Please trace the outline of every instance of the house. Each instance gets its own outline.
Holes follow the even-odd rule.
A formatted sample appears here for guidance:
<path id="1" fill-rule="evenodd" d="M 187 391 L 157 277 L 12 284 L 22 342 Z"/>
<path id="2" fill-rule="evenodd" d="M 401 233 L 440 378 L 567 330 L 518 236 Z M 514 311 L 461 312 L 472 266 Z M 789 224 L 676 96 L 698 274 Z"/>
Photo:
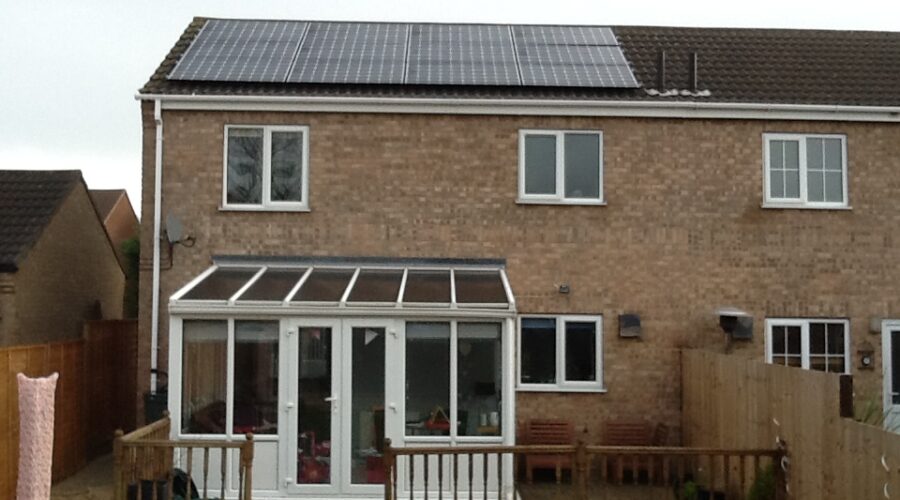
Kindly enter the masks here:
<path id="1" fill-rule="evenodd" d="M 136 318 L 138 310 L 138 304 L 139 246 L 136 240 L 139 234 L 139 223 L 126 190 L 122 189 L 89 190 L 91 197 L 96 207 L 115 250 L 120 263 L 126 274 L 125 294 L 123 302 L 123 315 L 128 318 Z"/>
<path id="2" fill-rule="evenodd" d="M 128 240 L 137 237 L 139 228 L 139 222 L 127 193 L 125 189 L 91 189 L 90 195 L 120 259 L 125 266 L 122 244 Z"/>
<path id="3" fill-rule="evenodd" d="M 122 312 L 122 300 L 125 276 L 79 171 L 40 171 L 0 170 L 0 346 L 20 345 L 81 338 L 83 321 L 94 319 L 120 319 Z"/>
<path id="4" fill-rule="evenodd" d="M 701 347 L 803 368 L 857 375 L 857 393 L 894 403 L 891 341 L 900 328 L 878 335 L 900 315 L 900 254 L 892 234 L 900 219 L 895 201 L 900 187 L 900 33 L 639 27 L 584 27 L 231 20 L 195 18 L 140 92 L 143 132 L 142 254 L 149 257 L 141 276 L 141 374 L 166 368 L 174 438 L 241 438 L 248 430 L 257 436 L 253 486 L 264 497 L 381 495 L 381 438 L 400 446 L 514 444 L 517 423 L 540 417 L 568 419 L 599 443 L 605 420 L 639 418 L 671 424 L 676 441 L 680 418 L 679 349 Z M 145 378 L 154 391 L 166 381 Z"/>

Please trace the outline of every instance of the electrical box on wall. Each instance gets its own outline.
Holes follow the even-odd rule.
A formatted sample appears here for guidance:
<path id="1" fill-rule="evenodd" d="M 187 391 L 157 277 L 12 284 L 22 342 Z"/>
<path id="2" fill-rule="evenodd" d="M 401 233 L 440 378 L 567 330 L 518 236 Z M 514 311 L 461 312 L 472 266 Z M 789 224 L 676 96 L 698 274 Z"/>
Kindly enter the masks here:
<path id="1" fill-rule="evenodd" d="M 619 314 L 619 336 L 623 338 L 641 338 L 642 332 L 640 317 L 639 315 L 633 313 Z"/>

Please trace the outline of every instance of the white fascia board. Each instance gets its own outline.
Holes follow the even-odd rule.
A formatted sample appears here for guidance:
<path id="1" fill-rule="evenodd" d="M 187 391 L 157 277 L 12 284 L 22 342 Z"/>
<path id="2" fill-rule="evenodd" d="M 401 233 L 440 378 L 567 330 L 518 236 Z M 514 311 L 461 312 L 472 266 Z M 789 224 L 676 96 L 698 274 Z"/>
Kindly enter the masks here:
<path id="1" fill-rule="evenodd" d="M 394 97 L 242 96 L 139 94 L 135 97 L 140 100 L 159 99 L 164 110 L 197 110 L 307 112 L 384 113 L 431 114 L 577 116 L 725 119 L 833 121 L 876 122 L 900 122 L 900 107 L 752 103 L 629 101 L 507 99 L 400 98 Z"/>

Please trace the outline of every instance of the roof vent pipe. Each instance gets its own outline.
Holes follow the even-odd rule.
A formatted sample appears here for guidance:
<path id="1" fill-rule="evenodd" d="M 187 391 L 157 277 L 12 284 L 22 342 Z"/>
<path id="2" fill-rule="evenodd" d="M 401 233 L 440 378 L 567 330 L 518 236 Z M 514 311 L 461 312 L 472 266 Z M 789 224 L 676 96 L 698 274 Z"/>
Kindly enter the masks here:
<path id="1" fill-rule="evenodd" d="M 699 86 L 698 78 L 699 64 L 699 58 L 697 52 L 692 52 L 691 56 L 690 65 L 690 81 L 689 83 L 691 91 L 696 92 Z"/>
<path id="2" fill-rule="evenodd" d="M 658 69 L 658 88 L 660 92 L 664 92 L 666 89 L 666 54 L 665 50 L 661 50 L 659 54 Z"/>

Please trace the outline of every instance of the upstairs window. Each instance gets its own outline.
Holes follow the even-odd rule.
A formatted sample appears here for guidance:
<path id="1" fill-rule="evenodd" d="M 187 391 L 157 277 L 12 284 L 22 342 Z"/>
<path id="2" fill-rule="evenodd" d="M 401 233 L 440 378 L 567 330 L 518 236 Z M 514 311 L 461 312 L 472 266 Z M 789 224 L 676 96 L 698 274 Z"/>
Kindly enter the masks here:
<path id="1" fill-rule="evenodd" d="M 255 210 L 308 210 L 308 127 L 284 126 L 225 126 L 225 161 L 224 208 Z"/>
<path id="2" fill-rule="evenodd" d="M 602 147 L 602 131 L 570 131 L 524 130 L 520 132 L 519 157 L 519 202 L 524 203 L 595 204 L 603 204 L 602 176 L 603 172 Z"/>
<path id="3" fill-rule="evenodd" d="M 777 207 L 839 208 L 847 207 L 847 170 L 846 137 L 841 135 L 765 134 L 765 205 Z"/>
<path id="4" fill-rule="evenodd" d="M 766 323 L 767 329 L 767 359 L 769 363 L 835 373 L 850 373 L 849 346 L 849 324 L 847 320 L 833 319 L 768 319 Z"/>

